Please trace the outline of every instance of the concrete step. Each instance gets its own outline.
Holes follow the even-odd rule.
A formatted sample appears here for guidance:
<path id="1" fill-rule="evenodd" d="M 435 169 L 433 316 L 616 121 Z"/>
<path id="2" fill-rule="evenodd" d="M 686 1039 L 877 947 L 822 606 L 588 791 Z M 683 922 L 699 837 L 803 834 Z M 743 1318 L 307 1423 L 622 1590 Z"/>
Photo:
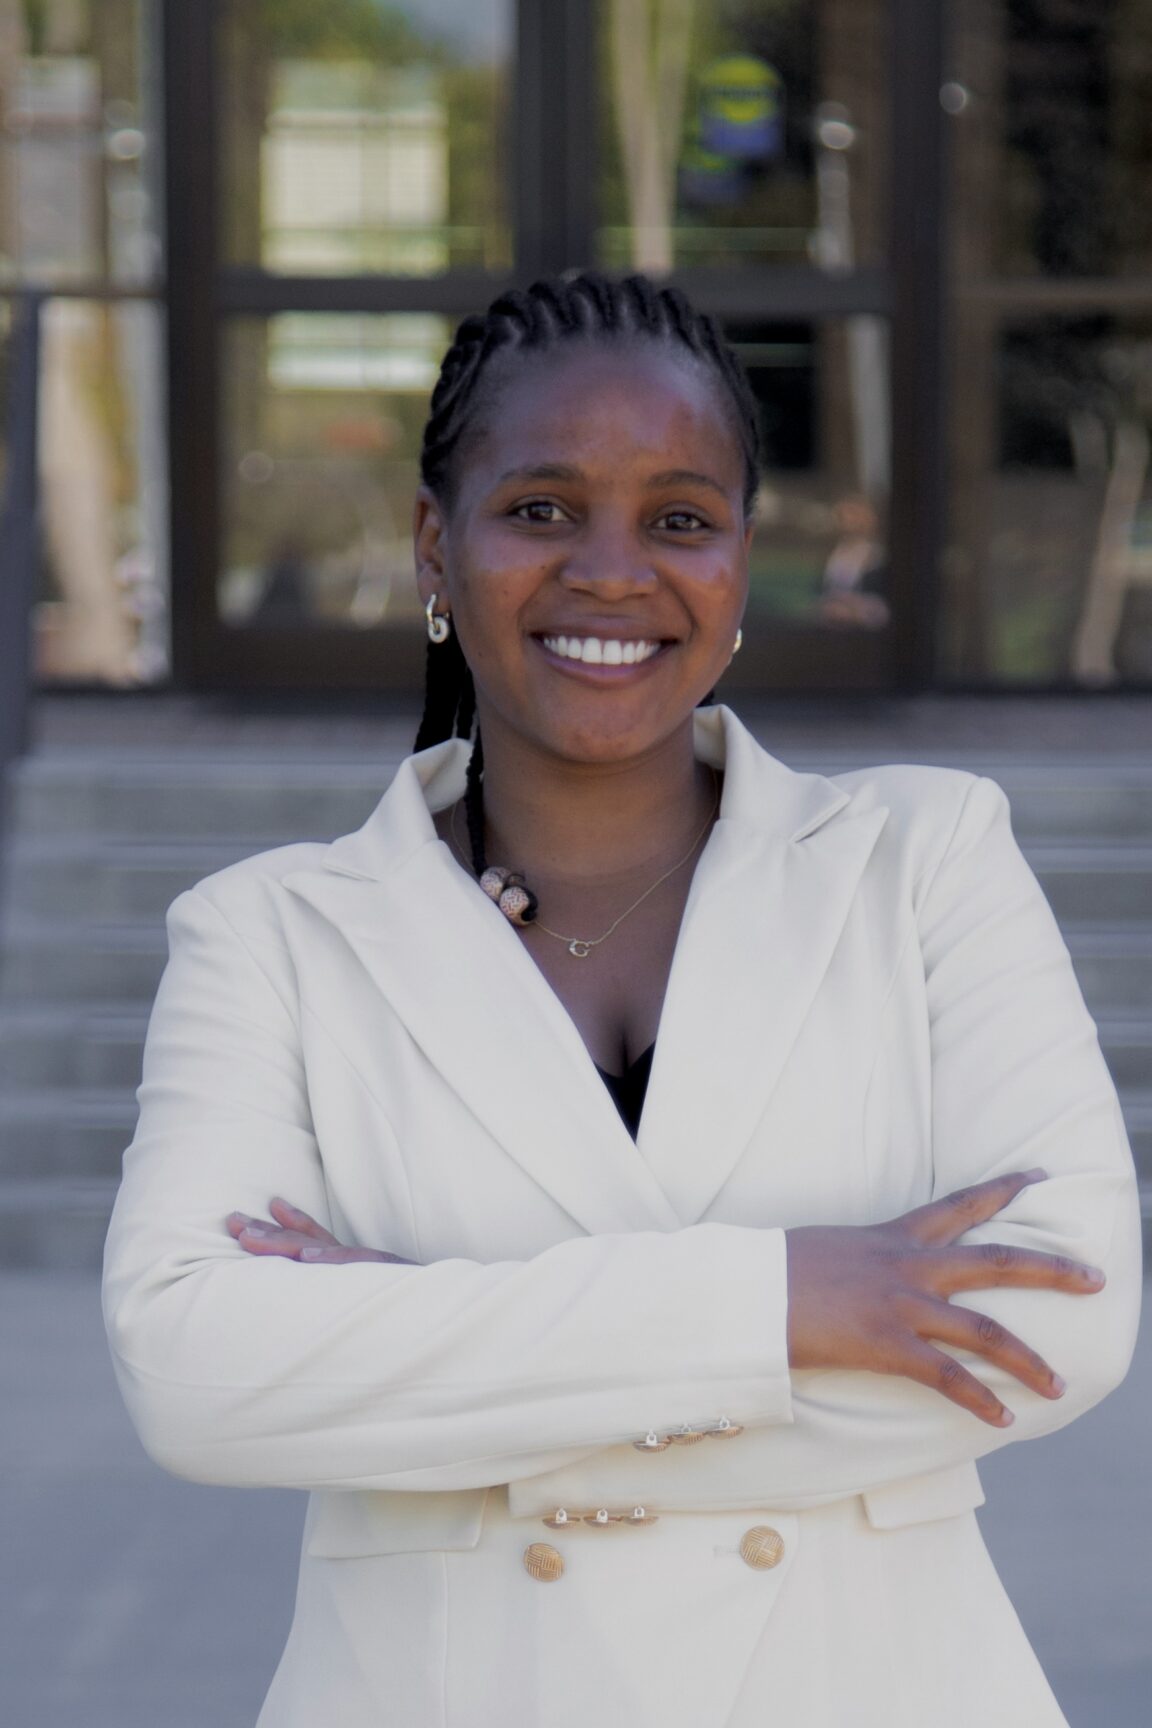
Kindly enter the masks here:
<path id="1" fill-rule="evenodd" d="M 1097 1020 L 1152 1015 L 1152 923 L 1127 925 L 1070 925 L 1062 928 L 1087 1006 Z"/>
<path id="2" fill-rule="evenodd" d="M 1152 920 L 1152 844 L 1136 843 L 1109 846 L 1031 843 L 1023 848 L 1058 919 L 1064 924 L 1082 920 L 1103 921 Z"/>
<path id="3" fill-rule="evenodd" d="M 99 1272 L 108 1222 L 119 1180 L 118 1176 L 101 1178 L 38 1178 L 0 1181 L 0 1269 Z"/>
<path id="4" fill-rule="evenodd" d="M 247 760 L 150 758 L 126 762 L 99 752 L 55 753 L 25 758 L 13 774 L 13 831 L 26 839 L 81 835 L 117 839 L 136 834 L 156 840 L 242 841 L 252 850 L 290 840 L 329 839 L 361 826 L 391 780 L 399 758 L 358 764 L 315 757 L 289 762 L 270 755 Z"/>
<path id="5" fill-rule="evenodd" d="M 161 925 L 65 923 L 14 917 L 6 922 L 0 956 L 0 1005 L 24 1003 L 119 1001 L 134 1004 L 152 1001 L 167 957 L 166 935 Z"/>
<path id="6" fill-rule="evenodd" d="M 88 1090 L 5 1090 L 0 1096 L 0 1187 L 8 1178 L 56 1177 L 107 1178 L 119 1174 L 121 1157 L 134 1132 L 138 1115 L 133 1092 L 109 1088 Z"/>
<path id="7" fill-rule="evenodd" d="M 242 842 L 169 842 L 94 840 L 87 838 L 60 837 L 33 842 L 19 841 L 11 847 L 7 866 L 5 899 L 8 918 L 54 919 L 62 915 L 92 923 L 161 922 L 173 899 L 208 875 L 250 855 L 257 848 Z"/>
<path id="8" fill-rule="evenodd" d="M 1152 1017 L 1131 1016 L 1127 1018 L 1097 1019 L 1097 1028 L 1102 1049 L 1115 1085 L 1121 1094 L 1152 1093 Z"/>
<path id="9" fill-rule="evenodd" d="M 0 1096 L 4 1089 L 74 1088 L 87 1089 L 126 1088 L 134 1091 L 140 1080 L 141 1056 L 148 1018 L 148 1005 L 85 1004 L 65 1003 L 29 1003 L 0 1009 Z"/>

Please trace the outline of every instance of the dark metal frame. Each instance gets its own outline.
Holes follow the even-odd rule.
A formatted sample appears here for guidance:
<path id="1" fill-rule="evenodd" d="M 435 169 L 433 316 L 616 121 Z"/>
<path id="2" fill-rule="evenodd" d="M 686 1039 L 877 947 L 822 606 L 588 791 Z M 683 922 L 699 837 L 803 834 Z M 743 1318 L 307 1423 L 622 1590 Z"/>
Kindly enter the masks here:
<path id="1" fill-rule="evenodd" d="M 42 297 L 36 292 L 19 295 L 11 343 L 6 423 L 7 469 L 0 511 L 0 838 L 5 822 L 5 779 L 8 766 L 28 749 L 32 652 L 31 629 L 32 607 L 39 571 L 39 482 L 38 459 L 39 395 Z"/>
<path id="2" fill-rule="evenodd" d="M 423 643 L 406 635 L 310 627 L 296 631 L 227 628 L 216 616 L 216 591 L 220 528 L 220 337 L 227 317 L 311 310 L 468 312 L 504 286 L 506 278 L 469 270 L 434 279 L 293 278 L 219 264 L 216 245 L 220 146 L 216 36 L 219 0 L 162 0 L 168 149 L 166 155 L 174 682 L 195 689 L 417 689 L 422 676 Z M 761 690 L 913 690 L 933 684 L 934 581 L 943 536 L 943 220 L 944 166 L 940 104 L 946 0 L 891 0 L 891 241 L 889 266 L 834 274 L 801 268 L 685 271 L 673 278 L 703 306 L 724 318 L 805 321 L 871 312 L 892 319 L 893 491 L 891 517 L 893 627 L 877 635 L 782 626 L 773 641 L 749 642 L 731 682 Z M 520 0 L 512 146 L 516 279 L 589 263 L 593 253 L 596 134 L 595 0 Z"/>

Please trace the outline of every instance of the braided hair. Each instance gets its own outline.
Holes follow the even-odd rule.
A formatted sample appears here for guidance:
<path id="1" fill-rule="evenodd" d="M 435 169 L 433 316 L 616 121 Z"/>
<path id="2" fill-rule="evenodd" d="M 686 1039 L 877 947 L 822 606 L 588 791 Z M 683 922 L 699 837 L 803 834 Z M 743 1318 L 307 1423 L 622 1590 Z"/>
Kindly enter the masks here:
<path id="1" fill-rule="evenodd" d="M 542 352 L 569 341 L 655 342 L 685 351 L 714 373 L 722 386 L 744 458 L 744 507 L 750 517 L 759 481 L 760 438 L 758 408 L 741 363 L 713 318 L 696 310 L 681 292 L 637 274 L 618 280 L 590 272 L 536 281 L 526 290 L 507 290 L 485 312 L 464 318 L 443 361 L 423 437 L 420 466 L 422 480 L 441 501 L 451 501 L 459 451 L 495 378 L 497 358 L 508 354 Z M 428 644 L 425 704 L 414 748 L 419 751 L 453 736 L 471 738 L 475 716 L 475 689 L 455 631 L 443 644 Z M 478 726 L 466 776 L 465 806 L 473 868 L 479 878 L 486 868 L 482 789 L 483 747 Z M 535 916 L 534 900 L 524 916 L 525 923 Z"/>

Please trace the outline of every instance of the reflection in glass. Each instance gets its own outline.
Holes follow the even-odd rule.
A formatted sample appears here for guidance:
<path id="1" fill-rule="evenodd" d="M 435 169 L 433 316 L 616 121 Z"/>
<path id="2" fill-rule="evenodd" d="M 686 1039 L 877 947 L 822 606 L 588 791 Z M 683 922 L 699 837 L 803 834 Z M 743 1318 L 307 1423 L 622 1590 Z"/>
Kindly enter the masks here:
<path id="1" fill-rule="evenodd" d="M 967 274 L 1062 278 L 1146 275 L 1152 268 L 1152 204 L 1147 193 L 1152 161 L 1152 128 L 1148 123 L 1152 81 L 1152 9 L 1142 3 L 1080 0 L 956 0 L 952 33 L 952 146 L 957 168 L 957 219 L 964 230 L 961 265 Z"/>
<path id="2" fill-rule="evenodd" d="M 885 398 L 858 400 L 862 375 L 853 365 L 853 321 L 825 326 L 729 326 L 727 333 L 746 365 L 760 407 L 765 461 L 750 563 L 748 624 L 784 619 L 831 630 L 882 630 L 888 623 L 886 523 L 888 482 L 877 464 L 887 449 L 874 450 L 869 434 L 860 442 L 860 428 L 886 424 L 886 376 L 881 379 Z"/>
<path id="3" fill-rule="evenodd" d="M 123 685 L 160 680 L 168 671 L 168 634 L 165 461 L 163 432 L 161 319 L 156 307 L 145 302 L 104 303 L 55 299 L 43 311 L 40 396 L 42 579 L 34 615 L 35 665 L 42 680 L 95 681 Z"/>
<path id="4" fill-rule="evenodd" d="M 424 277 L 458 267 L 506 268 L 511 256 L 505 183 L 513 0 L 477 0 L 463 9 L 446 0 L 409 0 L 385 6 L 373 0 L 340 0 L 339 4 L 303 5 L 297 0 L 222 0 L 225 255 L 230 261 L 298 274 L 383 273 Z"/>
<path id="5" fill-rule="evenodd" d="M 106 281 L 147 286 L 158 272 L 159 252 L 152 104 L 159 75 L 151 49 L 152 4 L 143 0 L 0 0 L 0 281 L 59 284 Z"/>
<path id="6" fill-rule="evenodd" d="M 814 263 L 831 271 L 877 261 L 883 250 L 887 3 L 879 0 L 738 0 L 721 7 L 694 0 L 606 0 L 600 14 L 603 92 L 600 259 L 610 267 L 666 272 L 674 267 L 772 262 Z"/>
<path id="7" fill-rule="evenodd" d="M 1152 424 L 1152 319 L 1096 315 L 1011 321 L 987 339 L 988 368 L 980 351 L 971 351 L 981 379 L 992 373 L 987 401 L 966 387 L 955 396 L 952 536 L 945 563 L 942 653 L 946 673 L 1010 683 L 1073 680 L 1088 685 L 1152 681 L 1152 480 L 1149 435 Z"/>
<path id="8" fill-rule="evenodd" d="M 283 314 L 266 320 L 236 319 L 228 329 L 225 350 L 226 425 L 225 562 L 218 589 L 220 617 L 232 626 L 297 627 L 417 627 L 422 621 L 413 574 L 410 531 L 421 433 L 439 364 L 452 334 L 448 321 L 432 315 Z"/>

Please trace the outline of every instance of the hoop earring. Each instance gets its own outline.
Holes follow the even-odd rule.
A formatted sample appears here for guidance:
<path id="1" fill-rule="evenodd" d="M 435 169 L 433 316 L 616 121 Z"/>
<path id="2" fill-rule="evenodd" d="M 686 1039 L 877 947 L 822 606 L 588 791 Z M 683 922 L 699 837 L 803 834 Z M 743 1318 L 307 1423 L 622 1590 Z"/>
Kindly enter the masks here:
<path id="1" fill-rule="evenodd" d="M 743 638 L 742 628 L 738 628 L 732 653 L 732 658 L 739 652 L 742 646 Z"/>
<path id="2" fill-rule="evenodd" d="M 425 607 L 428 639 L 434 644 L 442 644 L 447 640 L 451 632 L 448 614 L 435 615 L 433 610 L 438 596 L 434 592 Z"/>

